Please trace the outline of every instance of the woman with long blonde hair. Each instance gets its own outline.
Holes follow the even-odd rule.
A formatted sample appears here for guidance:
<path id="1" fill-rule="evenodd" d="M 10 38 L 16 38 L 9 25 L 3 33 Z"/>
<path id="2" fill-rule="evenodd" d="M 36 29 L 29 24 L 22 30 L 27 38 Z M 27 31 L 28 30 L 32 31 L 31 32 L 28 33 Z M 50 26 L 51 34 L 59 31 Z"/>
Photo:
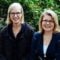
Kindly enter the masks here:
<path id="1" fill-rule="evenodd" d="M 26 60 L 26 58 L 29 52 L 30 52 L 31 42 L 34 30 L 30 27 L 32 26 L 30 26 L 26 23 L 24 21 L 24 13 L 22 5 L 20 3 L 14 2 L 16 3 L 12 3 L 9 7 L 8 9 L 7 20 L 6 19 L 7 26 L 6 27 L 2 29 L 0 36 L 0 39 L 1 43 L 0 41 L 1 45 L 1 51 L 0 49 L 1 54 L 0 54 L 2 57 L 0 58 L 4 59 L 3 58 L 7 60 Z"/>
<path id="2" fill-rule="evenodd" d="M 60 48 L 59 45 L 60 47 L 60 41 L 59 43 L 60 39 L 60 36 L 59 27 L 57 14 L 53 11 L 49 9 L 48 9 L 44 11 L 43 11 L 39 20 L 39 32 L 36 32 L 33 37 L 32 41 L 31 54 L 30 60 L 60 60 L 60 56 L 59 58 L 60 54 L 60 50 L 59 52 Z"/>

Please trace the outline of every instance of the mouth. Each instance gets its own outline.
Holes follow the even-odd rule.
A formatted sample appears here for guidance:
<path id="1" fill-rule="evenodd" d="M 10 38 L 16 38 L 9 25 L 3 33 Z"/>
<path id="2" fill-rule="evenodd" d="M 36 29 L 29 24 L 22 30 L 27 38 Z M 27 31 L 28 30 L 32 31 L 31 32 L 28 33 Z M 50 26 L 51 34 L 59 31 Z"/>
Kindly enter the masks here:
<path id="1" fill-rule="evenodd" d="M 51 28 L 51 26 L 46 26 L 48 25 L 44 26 L 47 28 Z"/>
<path id="2" fill-rule="evenodd" d="M 20 20 L 17 18 L 13 18 L 14 21 Z"/>

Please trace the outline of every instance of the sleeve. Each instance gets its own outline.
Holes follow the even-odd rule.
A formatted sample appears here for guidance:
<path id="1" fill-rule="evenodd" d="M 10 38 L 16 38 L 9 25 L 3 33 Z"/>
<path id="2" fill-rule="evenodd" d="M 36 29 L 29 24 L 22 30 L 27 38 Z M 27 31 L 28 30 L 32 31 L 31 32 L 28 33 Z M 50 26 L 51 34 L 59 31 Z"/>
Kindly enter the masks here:
<path id="1" fill-rule="evenodd" d="M 25 32 L 24 30 L 25 34 L 25 37 L 27 42 L 26 45 L 26 56 L 25 54 L 26 60 L 30 60 L 27 58 L 30 56 L 31 48 L 32 40 L 34 32 L 35 32 L 33 28 L 32 30 L 29 26 L 25 26 Z"/>
<path id="2" fill-rule="evenodd" d="M 1 33 L 0 34 L 0 60 L 6 60 L 6 59 L 3 55 L 3 41 Z"/>
<path id="3" fill-rule="evenodd" d="M 56 50 L 57 48 L 56 53 L 57 51 L 56 56 L 56 60 L 60 60 L 60 39 L 57 44 L 57 46 Z"/>
<path id="4" fill-rule="evenodd" d="M 35 32 L 32 39 L 31 49 L 30 53 L 29 58 L 28 60 L 36 60 L 37 48 L 37 38 Z"/>
<path id="5" fill-rule="evenodd" d="M 56 60 L 60 60 L 60 33 L 57 39 L 59 40 L 57 40 L 56 49 Z"/>

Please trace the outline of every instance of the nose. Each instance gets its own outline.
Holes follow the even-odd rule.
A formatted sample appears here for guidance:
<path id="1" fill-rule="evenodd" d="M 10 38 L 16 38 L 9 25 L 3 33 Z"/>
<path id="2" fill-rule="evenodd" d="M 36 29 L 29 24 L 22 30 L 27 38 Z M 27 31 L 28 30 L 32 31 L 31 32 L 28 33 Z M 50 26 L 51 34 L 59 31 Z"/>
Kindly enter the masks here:
<path id="1" fill-rule="evenodd" d="M 49 24 L 49 22 L 46 22 L 46 24 Z"/>
<path id="2" fill-rule="evenodd" d="M 14 14 L 14 17 L 17 17 L 17 14 Z"/>

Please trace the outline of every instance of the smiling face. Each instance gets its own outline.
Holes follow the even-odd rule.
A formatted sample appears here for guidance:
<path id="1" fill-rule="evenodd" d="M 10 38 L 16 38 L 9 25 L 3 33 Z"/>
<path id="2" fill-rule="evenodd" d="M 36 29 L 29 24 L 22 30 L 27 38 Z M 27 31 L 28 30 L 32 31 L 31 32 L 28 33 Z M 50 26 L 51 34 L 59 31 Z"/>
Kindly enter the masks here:
<path id="1" fill-rule="evenodd" d="M 13 24 L 17 24 L 23 22 L 21 21 L 22 19 L 22 11 L 20 7 L 15 7 L 11 9 L 10 14 L 10 19 Z"/>
<path id="2" fill-rule="evenodd" d="M 52 17 L 50 15 L 46 14 L 43 16 L 43 17 L 41 25 L 43 30 L 45 31 L 43 32 L 47 32 L 55 30 L 54 29 L 54 21 Z"/>

